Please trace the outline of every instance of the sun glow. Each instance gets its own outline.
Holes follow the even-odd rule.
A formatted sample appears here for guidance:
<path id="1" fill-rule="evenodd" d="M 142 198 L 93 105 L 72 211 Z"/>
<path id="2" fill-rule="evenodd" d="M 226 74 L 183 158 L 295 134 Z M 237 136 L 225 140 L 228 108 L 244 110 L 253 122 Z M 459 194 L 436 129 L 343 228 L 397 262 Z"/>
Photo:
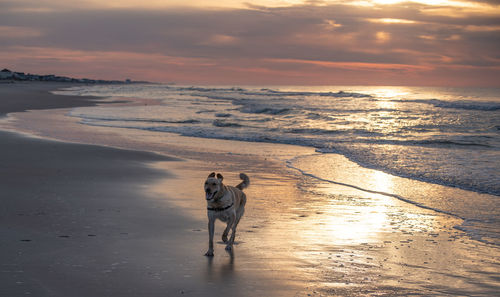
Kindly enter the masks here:
<path id="1" fill-rule="evenodd" d="M 358 205 L 351 205 L 343 207 L 351 207 L 354 209 L 342 213 L 354 215 L 340 216 L 337 202 L 332 202 L 331 208 L 327 206 L 325 208 L 329 212 L 325 223 L 325 229 L 330 239 L 338 244 L 357 244 L 369 242 L 376 240 L 380 232 L 384 232 L 388 226 L 387 225 L 388 218 L 387 217 L 388 209 L 392 204 L 391 198 L 387 196 L 365 192 L 362 195 L 367 197 L 365 203 Z M 366 182 L 369 189 L 382 192 L 391 192 L 393 185 L 391 176 L 379 171 L 373 171 L 370 175 L 366 176 Z M 334 189 L 338 192 L 340 190 Z"/>
<path id="2" fill-rule="evenodd" d="M 391 38 L 391 37 L 390 33 L 382 31 L 380 31 L 375 34 L 376 42 L 379 43 L 384 43 L 390 40 Z"/>
<path id="3" fill-rule="evenodd" d="M 411 92 L 407 89 L 403 87 L 378 87 L 372 90 L 374 94 L 378 97 L 385 98 L 390 98 L 399 97 L 411 94 Z"/>
<path id="4" fill-rule="evenodd" d="M 390 175 L 387 174 L 381 171 L 373 171 L 371 178 L 371 180 L 374 185 L 374 190 L 381 192 L 390 193 L 392 192 L 393 182 Z"/>

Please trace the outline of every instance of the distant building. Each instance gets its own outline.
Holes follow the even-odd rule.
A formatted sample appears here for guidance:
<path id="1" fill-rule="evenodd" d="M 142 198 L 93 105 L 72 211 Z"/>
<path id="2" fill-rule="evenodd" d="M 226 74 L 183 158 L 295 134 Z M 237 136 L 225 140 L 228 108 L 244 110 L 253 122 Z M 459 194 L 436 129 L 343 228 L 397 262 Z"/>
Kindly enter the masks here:
<path id="1" fill-rule="evenodd" d="M 13 78 L 15 79 L 22 80 L 26 80 L 27 78 L 25 74 L 26 73 L 20 72 L 14 72 L 13 74 Z"/>
<path id="2" fill-rule="evenodd" d="M 97 80 L 85 78 L 79 79 L 62 76 L 57 76 L 52 74 L 48 75 L 42 75 L 20 72 L 14 72 L 6 68 L 0 71 L 0 80 L 30 81 L 39 81 L 62 82 L 72 82 L 76 83 L 97 84 L 121 84 L 125 83 L 129 84 L 133 82 L 129 79 L 126 79 L 126 81 L 110 80 Z"/>
<path id="3" fill-rule="evenodd" d="M 4 69 L 0 71 L 0 79 L 13 79 L 13 72 L 7 69 Z"/>

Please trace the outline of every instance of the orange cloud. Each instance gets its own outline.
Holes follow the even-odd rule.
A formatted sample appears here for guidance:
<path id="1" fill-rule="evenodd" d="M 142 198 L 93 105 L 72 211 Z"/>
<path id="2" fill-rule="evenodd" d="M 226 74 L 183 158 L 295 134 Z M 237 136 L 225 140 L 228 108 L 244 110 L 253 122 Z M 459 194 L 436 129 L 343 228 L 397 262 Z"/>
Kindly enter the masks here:
<path id="1" fill-rule="evenodd" d="M 271 62 L 283 63 L 287 63 L 308 64 L 328 68 L 333 68 L 354 70 L 361 71 L 392 71 L 396 70 L 401 71 L 425 71 L 432 70 L 434 67 L 426 65 L 393 64 L 383 63 L 375 63 L 353 62 L 341 62 L 319 61 L 306 60 L 290 59 L 266 59 Z"/>

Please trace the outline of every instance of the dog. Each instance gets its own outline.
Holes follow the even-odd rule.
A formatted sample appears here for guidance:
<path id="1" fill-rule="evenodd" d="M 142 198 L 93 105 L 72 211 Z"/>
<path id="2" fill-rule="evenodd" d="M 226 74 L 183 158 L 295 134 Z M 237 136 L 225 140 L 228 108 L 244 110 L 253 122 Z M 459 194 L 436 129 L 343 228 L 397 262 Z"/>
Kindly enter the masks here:
<path id="1" fill-rule="evenodd" d="M 240 178 L 242 182 L 236 186 L 228 186 L 223 184 L 223 177 L 220 173 L 216 175 L 213 171 L 207 178 L 204 185 L 205 195 L 207 203 L 208 228 L 209 236 L 209 246 L 208 250 L 204 255 L 210 257 L 214 255 L 213 241 L 216 218 L 227 224 L 222 236 L 222 240 L 226 245 L 226 251 L 232 251 L 236 233 L 236 228 L 245 211 L 246 195 L 242 190 L 248 187 L 250 183 L 248 176 L 244 173 L 240 173 Z M 228 241 L 228 235 L 230 228 L 232 232 Z"/>

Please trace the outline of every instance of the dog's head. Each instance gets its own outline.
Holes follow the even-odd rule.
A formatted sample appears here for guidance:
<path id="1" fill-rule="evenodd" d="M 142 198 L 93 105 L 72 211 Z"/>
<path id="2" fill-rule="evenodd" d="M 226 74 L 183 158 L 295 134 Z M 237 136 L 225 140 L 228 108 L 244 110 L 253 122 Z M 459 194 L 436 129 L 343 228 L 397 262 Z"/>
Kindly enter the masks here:
<path id="1" fill-rule="evenodd" d="M 218 194 L 222 193 L 223 189 L 223 183 L 222 185 L 223 177 L 221 174 L 215 174 L 215 172 L 212 172 L 207 178 L 204 185 L 205 192 L 206 196 L 206 200 L 209 201 L 214 200 L 217 196 Z"/>

